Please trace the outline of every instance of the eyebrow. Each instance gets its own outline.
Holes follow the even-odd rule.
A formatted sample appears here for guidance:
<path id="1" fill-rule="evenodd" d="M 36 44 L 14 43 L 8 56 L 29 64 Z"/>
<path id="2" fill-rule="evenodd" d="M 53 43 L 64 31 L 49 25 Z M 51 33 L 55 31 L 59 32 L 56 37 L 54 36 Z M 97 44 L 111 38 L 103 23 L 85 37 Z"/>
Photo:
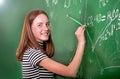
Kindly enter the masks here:
<path id="1" fill-rule="evenodd" d="M 43 24 L 43 22 L 38 22 L 35 24 Z M 50 21 L 47 21 L 49 22 L 45 22 L 48 23 L 50 24 Z"/>

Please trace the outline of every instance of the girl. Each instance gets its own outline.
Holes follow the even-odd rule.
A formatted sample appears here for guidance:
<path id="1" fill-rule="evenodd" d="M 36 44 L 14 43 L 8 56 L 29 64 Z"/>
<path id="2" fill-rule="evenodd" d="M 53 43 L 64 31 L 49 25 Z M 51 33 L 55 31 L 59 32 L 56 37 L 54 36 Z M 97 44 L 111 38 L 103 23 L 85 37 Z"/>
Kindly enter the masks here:
<path id="1" fill-rule="evenodd" d="M 54 78 L 53 73 L 64 76 L 73 77 L 75 77 L 79 68 L 82 58 L 84 51 L 85 46 L 85 42 L 86 42 L 84 33 L 85 31 L 85 26 L 78 27 L 78 28 L 75 33 L 76 36 L 78 41 L 78 44 L 75 55 L 72 60 L 67 67 L 66 65 L 65 65 L 55 61 L 52 59 L 51 58 L 54 54 L 54 47 L 51 36 L 50 27 L 49 19 L 47 13 L 42 10 L 34 10 L 30 12 L 29 12 L 24 21 L 21 37 L 20 42 L 18 48 L 16 52 L 17 60 L 21 62 L 22 64 L 22 70 L 23 78 L 26 79 L 26 78 L 33 79 L 52 79 Z"/>

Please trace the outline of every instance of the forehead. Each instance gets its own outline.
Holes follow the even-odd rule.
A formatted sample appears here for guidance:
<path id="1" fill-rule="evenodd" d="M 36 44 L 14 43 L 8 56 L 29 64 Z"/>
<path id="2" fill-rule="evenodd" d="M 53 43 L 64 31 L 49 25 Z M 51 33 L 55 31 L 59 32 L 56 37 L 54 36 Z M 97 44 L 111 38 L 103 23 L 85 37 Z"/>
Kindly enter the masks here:
<path id="1" fill-rule="evenodd" d="M 33 22 L 48 22 L 48 17 L 44 14 L 39 14 L 34 20 Z"/>

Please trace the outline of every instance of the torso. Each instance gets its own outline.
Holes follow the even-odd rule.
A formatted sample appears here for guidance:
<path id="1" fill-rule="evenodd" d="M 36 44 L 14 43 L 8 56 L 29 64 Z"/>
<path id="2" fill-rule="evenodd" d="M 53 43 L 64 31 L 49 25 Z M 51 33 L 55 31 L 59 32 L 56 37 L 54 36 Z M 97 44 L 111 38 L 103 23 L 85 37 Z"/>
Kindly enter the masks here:
<path id="1" fill-rule="evenodd" d="M 37 63 L 41 61 L 45 58 L 47 58 L 47 56 L 39 50 L 34 48 L 32 48 L 28 49 L 24 54 L 23 57 L 23 61 L 21 62 L 22 64 L 22 70 L 23 78 L 25 79 L 29 78 L 30 79 L 54 79 L 54 74 L 51 72 L 47 70 L 41 66 L 38 66 Z"/>

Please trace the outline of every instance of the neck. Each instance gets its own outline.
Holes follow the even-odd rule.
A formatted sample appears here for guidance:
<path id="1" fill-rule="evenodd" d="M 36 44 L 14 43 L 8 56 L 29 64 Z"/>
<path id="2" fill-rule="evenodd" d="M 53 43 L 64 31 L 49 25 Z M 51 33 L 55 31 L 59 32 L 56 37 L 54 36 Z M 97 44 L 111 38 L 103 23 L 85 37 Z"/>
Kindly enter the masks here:
<path id="1" fill-rule="evenodd" d="M 40 47 L 44 50 L 46 50 L 46 46 L 45 42 L 39 42 Z"/>

